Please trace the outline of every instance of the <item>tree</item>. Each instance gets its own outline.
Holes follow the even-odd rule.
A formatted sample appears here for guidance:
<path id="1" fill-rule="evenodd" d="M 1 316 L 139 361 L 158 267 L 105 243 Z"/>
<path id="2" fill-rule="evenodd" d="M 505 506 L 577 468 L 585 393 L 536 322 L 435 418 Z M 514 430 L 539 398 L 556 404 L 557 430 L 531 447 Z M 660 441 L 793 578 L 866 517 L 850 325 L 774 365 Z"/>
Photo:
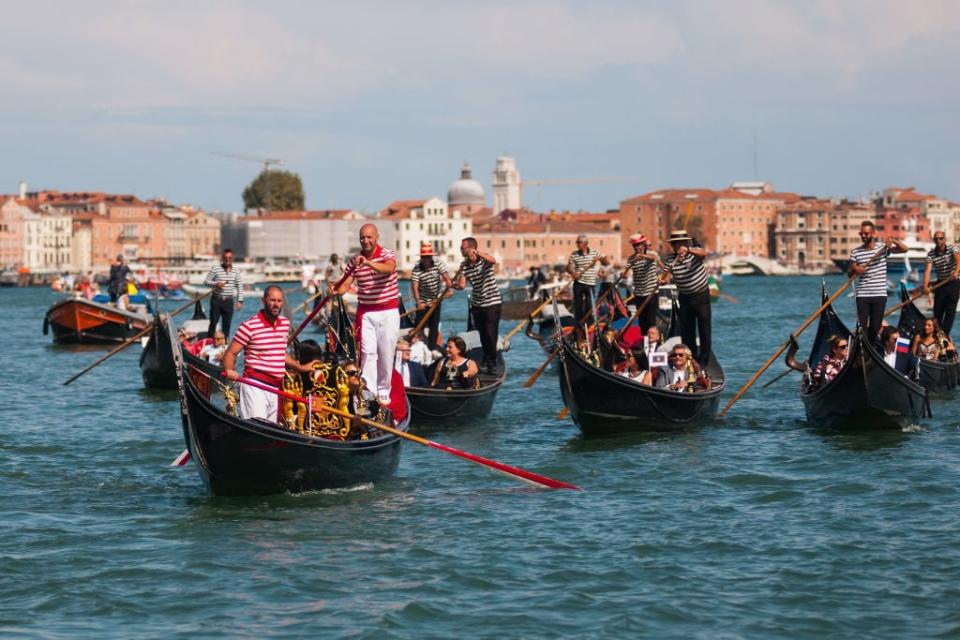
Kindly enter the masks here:
<path id="1" fill-rule="evenodd" d="M 298 174 L 287 171 L 269 171 L 265 169 L 244 190 L 242 196 L 246 209 L 287 210 L 303 210 L 305 206 L 305 196 L 302 182 Z"/>

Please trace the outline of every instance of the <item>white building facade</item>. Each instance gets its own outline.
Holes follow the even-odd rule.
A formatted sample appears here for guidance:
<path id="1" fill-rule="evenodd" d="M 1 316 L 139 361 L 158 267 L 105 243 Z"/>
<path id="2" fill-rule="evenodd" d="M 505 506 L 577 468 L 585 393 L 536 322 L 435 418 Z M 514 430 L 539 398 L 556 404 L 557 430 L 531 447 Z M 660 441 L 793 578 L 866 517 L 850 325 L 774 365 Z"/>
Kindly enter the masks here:
<path id="1" fill-rule="evenodd" d="M 462 215 L 458 209 L 451 213 L 446 202 L 438 198 L 434 197 L 424 200 L 396 201 L 379 213 L 378 227 L 381 231 L 381 240 L 383 245 L 394 249 L 397 255 L 399 270 L 410 271 L 418 259 L 421 243 L 429 243 L 433 246 L 435 254 L 440 257 L 451 267 L 461 262 L 460 245 L 462 240 L 472 235 L 472 220 Z M 393 237 L 393 245 L 385 240 L 384 229 L 389 224 Z"/>
<path id="2" fill-rule="evenodd" d="M 515 158 L 508 156 L 497 157 L 496 165 L 493 175 L 492 189 L 493 193 L 493 214 L 495 215 L 506 209 L 518 210 L 522 208 L 521 178 L 516 166 Z"/>

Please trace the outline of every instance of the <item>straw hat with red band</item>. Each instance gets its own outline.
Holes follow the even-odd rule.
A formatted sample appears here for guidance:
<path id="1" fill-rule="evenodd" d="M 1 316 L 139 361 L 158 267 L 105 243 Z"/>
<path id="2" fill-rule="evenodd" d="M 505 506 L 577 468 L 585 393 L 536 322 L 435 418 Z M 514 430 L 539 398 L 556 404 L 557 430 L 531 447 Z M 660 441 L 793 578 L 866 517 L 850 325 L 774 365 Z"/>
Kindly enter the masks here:
<path id="1" fill-rule="evenodd" d="M 647 244 L 648 240 L 646 236 L 638 233 L 639 234 L 634 234 L 630 236 L 630 241 L 632 245 Z"/>
<path id="2" fill-rule="evenodd" d="M 428 243 L 422 243 L 420 247 L 420 256 L 433 256 L 434 252 L 432 244 Z"/>

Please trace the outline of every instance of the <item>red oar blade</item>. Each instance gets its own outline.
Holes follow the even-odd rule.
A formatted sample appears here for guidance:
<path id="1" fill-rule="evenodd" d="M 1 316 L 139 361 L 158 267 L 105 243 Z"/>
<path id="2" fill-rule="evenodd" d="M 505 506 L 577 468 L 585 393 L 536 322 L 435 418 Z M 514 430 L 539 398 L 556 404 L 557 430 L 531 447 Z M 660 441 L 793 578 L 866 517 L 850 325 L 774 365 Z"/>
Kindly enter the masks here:
<path id="1" fill-rule="evenodd" d="M 178 467 L 186 465 L 190 461 L 191 457 L 189 450 L 185 449 L 182 453 L 177 456 L 171 464 L 170 466 Z"/>
<path id="2" fill-rule="evenodd" d="M 557 480 L 513 466 L 452 448 L 427 439 L 428 445 L 434 448 L 492 469 L 509 477 L 521 480 L 534 486 L 555 489 L 566 489 L 581 490 L 578 486 Z"/>

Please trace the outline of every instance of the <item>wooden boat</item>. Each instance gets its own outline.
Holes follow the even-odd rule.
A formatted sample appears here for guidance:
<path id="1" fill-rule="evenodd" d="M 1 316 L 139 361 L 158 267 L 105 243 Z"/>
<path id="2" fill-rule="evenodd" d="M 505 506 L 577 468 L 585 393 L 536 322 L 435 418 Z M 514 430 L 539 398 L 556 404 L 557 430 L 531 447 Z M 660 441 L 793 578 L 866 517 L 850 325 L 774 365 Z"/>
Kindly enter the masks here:
<path id="1" fill-rule="evenodd" d="M 644 385 L 598 367 L 580 354 L 572 340 L 564 339 L 561 343 L 559 372 L 561 394 L 572 418 L 584 435 L 597 435 L 620 432 L 637 431 L 670 430 L 701 424 L 714 418 L 718 410 L 720 396 L 725 388 L 725 375 L 715 356 L 710 357 L 706 370 L 712 381 L 712 389 L 693 393 L 660 388 Z"/>
<path id="2" fill-rule="evenodd" d="M 502 355 L 498 352 L 498 366 L 493 374 L 479 373 L 480 388 L 474 389 L 450 389 L 415 387 L 406 387 L 407 396 L 412 410 L 413 417 L 418 423 L 422 421 L 440 421 L 453 418 L 462 419 L 479 419 L 486 418 L 492 409 L 496 395 L 506 377 L 506 370 Z M 468 351 L 467 356 L 477 362 L 482 361 L 482 349 L 474 348 Z M 428 379 L 433 375 L 432 367 L 427 369 Z"/>
<path id="3" fill-rule="evenodd" d="M 145 388 L 176 390 L 178 388 L 176 370 L 173 354 L 173 348 L 169 338 L 171 320 L 168 315 L 155 314 L 152 330 L 140 355 L 139 364 Z M 208 322 L 199 299 L 195 306 L 193 317 L 182 326 L 196 334 L 195 340 L 204 340 L 208 326 Z"/>
<path id="4" fill-rule="evenodd" d="M 945 361 L 920 359 L 919 364 L 919 384 L 931 392 L 946 392 L 956 388 L 960 379 L 960 360 Z M 898 329 L 901 335 L 911 339 L 922 331 L 926 318 L 912 301 L 901 308 Z M 905 286 L 901 283 L 901 301 L 906 302 L 911 299 Z"/>
<path id="5" fill-rule="evenodd" d="M 129 296 L 133 310 L 124 310 L 110 304 L 108 296 L 98 295 L 92 301 L 76 295 L 72 295 L 53 304 L 46 312 L 43 325 L 43 332 L 46 336 L 52 328 L 54 343 L 120 343 L 132 337 L 152 323 L 150 302 L 142 296 Z"/>
<path id="6" fill-rule="evenodd" d="M 169 338 L 173 345 L 180 395 L 183 432 L 187 447 L 203 481 L 214 495 L 251 495 L 342 488 L 378 481 L 394 475 L 400 460 L 401 439 L 396 436 L 377 432 L 367 440 L 336 440 L 304 434 L 266 421 L 241 419 L 211 402 L 209 389 L 215 382 L 187 363 L 170 326 Z M 397 427 L 406 429 L 410 421 L 407 416 Z"/>
<path id="7" fill-rule="evenodd" d="M 801 395 L 808 421 L 816 426 L 833 429 L 859 429 L 901 428 L 930 414 L 926 390 L 916 382 L 902 375 L 886 363 L 874 345 L 867 340 L 859 328 L 852 334 L 840 320 L 829 304 L 821 313 L 817 332 L 807 362 L 811 372 L 829 350 L 828 341 L 831 335 L 849 336 L 849 350 L 846 364 L 832 381 L 813 388 L 807 375 L 802 383 Z M 826 302 L 827 297 L 824 291 L 821 299 Z"/>

